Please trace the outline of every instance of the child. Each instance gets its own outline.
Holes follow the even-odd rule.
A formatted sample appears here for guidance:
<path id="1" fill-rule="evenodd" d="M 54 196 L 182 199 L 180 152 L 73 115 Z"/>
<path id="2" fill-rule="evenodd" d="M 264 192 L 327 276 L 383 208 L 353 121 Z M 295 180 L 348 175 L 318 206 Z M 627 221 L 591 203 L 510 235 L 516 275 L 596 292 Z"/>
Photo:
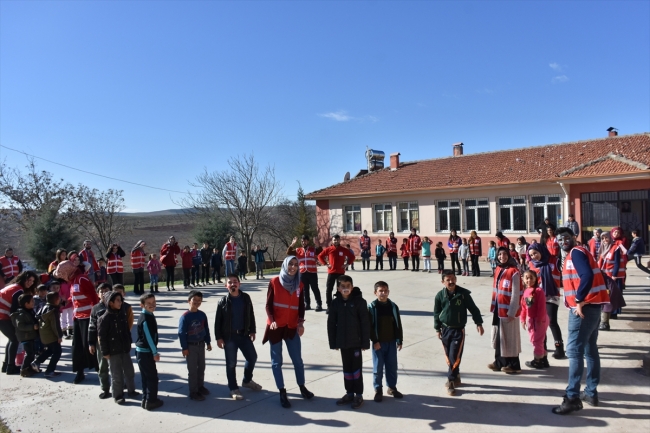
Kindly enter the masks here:
<path id="1" fill-rule="evenodd" d="M 157 254 L 149 254 L 149 260 L 147 264 L 147 268 L 150 278 L 150 293 L 157 293 L 159 292 L 158 288 L 159 274 L 161 270 L 161 264 L 157 257 Z"/>
<path id="2" fill-rule="evenodd" d="M 186 360 L 188 372 L 189 394 L 190 399 L 200 401 L 206 400 L 204 396 L 211 394 L 204 386 L 205 360 L 205 350 L 212 351 L 209 328 L 206 314 L 199 310 L 203 297 L 202 292 L 195 290 L 191 290 L 188 295 L 189 310 L 181 315 L 179 322 L 178 333 L 183 356 Z"/>
<path id="3" fill-rule="evenodd" d="M 242 279 L 246 280 L 248 258 L 245 252 L 241 252 L 240 257 L 238 259 L 238 266 L 237 264 L 240 280 Z"/>
<path id="4" fill-rule="evenodd" d="M 181 253 L 183 275 L 184 289 L 189 289 L 190 285 L 190 276 L 193 265 L 192 264 L 192 254 L 190 250 L 190 246 L 185 245 Z"/>
<path id="5" fill-rule="evenodd" d="M 56 292 L 49 292 L 46 297 L 46 303 L 38 312 L 39 318 L 39 334 L 41 343 L 45 349 L 34 362 L 36 369 L 40 369 L 40 364 L 51 357 L 50 361 L 44 375 L 47 378 L 59 376 L 61 373 L 55 371 L 62 352 L 61 344 L 63 336 L 60 320 L 60 295 Z"/>
<path id="6" fill-rule="evenodd" d="M 73 329 L 73 305 L 71 296 L 72 292 L 72 288 L 69 282 L 61 280 L 59 291 L 61 301 L 61 305 L 60 309 L 61 313 L 61 324 L 64 334 L 64 339 L 68 340 L 72 339 Z"/>
<path id="7" fill-rule="evenodd" d="M 92 307 L 90 318 L 90 322 L 88 330 L 89 349 L 90 353 L 96 355 L 98 363 L 98 374 L 100 386 L 102 391 L 99 395 L 100 400 L 112 397 L 110 390 L 109 369 L 108 359 L 104 358 L 100 345 L 98 345 L 98 319 L 103 316 L 107 309 L 107 306 L 104 302 L 104 294 L 111 292 L 111 286 L 108 282 L 103 282 L 96 288 L 99 296 L 100 302 Z"/>
<path id="8" fill-rule="evenodd" d="M 119 292 L 122 296 L 123 301 L 121 309 L 124 314 L 126 315 L 129 328 L 129 331 L 131 331 L 134 324 L 134 315 L 133 310 L 129 303 L 123 300 L 127 297 L 124 286 L 120 284 L 116 284 L 111 288 L 115 291 Z"/>
<path id="9" fill-rule="evenodd" d="M 533 270 L 529 270 L 524 273 L 523 280 L 526 288 L 521 298 L 521 312 L 520 319 L 524 330 L 528 330 L 530 340 L 533 345 L 534 360 L 524 363 L 529 367 L 537 369 L 541 369 L 549 367 L 547 358 L 547 354 L 544 349 L 544 342 L 549 324 L 549 320 L 546 309 L 546 299 L 544 290 L 541 289 L 538 284 L 537 274 Z"/>
<path id="10" fill-rule="evenodd" d="M 436 248 L 434 253 L 437 260 L 438 266 L 438 273 L 441 274 L 444 269 L 444 262 L 446 258 L 446 253 L 443 247 L 443 243 L 441 242 L 436 243 Z"/>
<path id="11" fill-rule="evenodd" d="M 404 270 L 408 270 L 409 262 L 409 258 L 410 256 L 409 251 L 408 240 L 407 238 L 403 238 L 403 242 L 401 246 L 400 247 L 401 257 L 403 258 L 404 264 Z"/>
<path id="12" fill-rule="evenodd" d="M 383 245 L 382 240 L 378 240 L 376 248 L 376 263 L 375 270 L 379 270 L 380 267 L 382 271 L 383 269 L 383 256 L 386 250 L 386 249 Z"/>
<path id="13" fill-rule="evenodd" d="M 490 241 L 489 245 L 490 245 L 488 253 L 486 260 L 490 262 L 492 272 L 493 273 L 489 276 L 493 278 L 496 267 L 496 255 L 497 251 L 496 246 L 496 242 L 494 241 Z"/>
<path id="14" fill-rule="evenodd" d="M 455 395 L 455 388 L 461 385 L 459 369 L 463 352 L 465 337 L 465 326 L 467 322 L 467 313 L 469 309 L 480 336 L 484 333 L 482 317 L 468 290 L 456 285 L 457 278 L 452 270 L 445 270 L 442 274 L 442 283 L 445 287 L 436 295 L 434 305 L 434 327 L 438 337 L 442 342 L 448 366 L 448 379 L 445 385 L 447 389 L 447 394 L 451 396 Z"/>
<path id="15" fill-rule="evenodd" d="M 514 243 L 510 243 L 509 246 L 509 254 L 516 263 L 519 264 L 519 254 L 516 249 L 516 247 Z"/>
<path id="16" fill-rule="evenodd" d="M 48 286 L 44 284 L 40 284 L 37 289 L 37 296 L 34 297 L 34 311 L 36 312 L 40 311 L 43 306 L 47 303 L 46 296 L 48 292 Z"/>
<path id="17" fill-rule="evenodd" d="M 368 306 L 370 321 L 370 338 L 373 345 L 372 357 L 373 361 L 373 383 L 375 391 L 374 402 L 381 402 L 383 398 L 382 381 L 384 366 L 386 370 L 386 382 L 388 389 L 387 393 L 398 399 L 404 397 L 396 388 L 398 366 L 397 361 L 397 351 L 401 351 L 403 342 L 403 333 L 399 308 L 388 298 L 390 291 L 387 283 L 379 280 L 374 286 L 374 292 L 377 298 Z"/>
<path id="18" fill-rule="evenodd" d="M 347 263 L 351 269 L 351 270 L 355 270 L 354 267 L 354 261 L 352 261 Z M 354 254 L 354 252 L 351 247 L 350 244 L 346 244 L 346 248 L 353 254 Z M 346 271 L 348 270 L 348 266 L 347 265 L 345 269 Z"/>
<path id="19" fill-rule="evenodd" d="M 25 353 L 20 373 L 21 377 L 30 377 L 41 370 L 36 366 L 32 364 L 35 357 L 35 349 L 34 345 L 35 341 L 38 336 L 38 327 L 33 309 L 34 305 L 34 300 L 32 295 L 27 294 L 23 294 L 18 297 L 19 308 L 10 316 L 16 331 L 16 337 L 19 343 L 22 343 Z"/>
<path id="20" fill-rule="evenodd" d="M 431 273 L 431 246 L 432 242 L 429 238 L 425 236 L 422 243 L 422 256 L 424 260 L 424 267 L 423 272 Z"/>
<path id="21" fill-rule="evenodd" d="M 240 282 L 237 275 L 232 274 L 226 277 L 226 286 L 229 293 L 220 299 L 217 308 L 215 323 L 215 337 L 218 347 L 225 351 L 226 365 L 226 373 L 231 397 L 235 400 L 242 400 L 243 396 L 237 384 L 236 375 L 237 351 L 240 350 L 246 361 L 244 367 L 244 377 L 242 386 L 259 392 L 263 387 L 252 380 L 254 367 L 257 360 L 257 353 L 253 344 L 256 334 L 256 325 L 254 313 L 250 296 L 240 290 Z"/>
<path id="22" fill-rule="evenodd" d="M 517 244 L 515 248 L 518 254 L 518 256 L 516 259 L 519 264 L 522 271 L 526 270 L 526 265 L 527 255 L 526 253 L 529 245 L 524 237 L 520 236 L 517 240 Z"/>
<path id="23" fill-rule="evenodd" d="M 212 280 L 213 284 L 222 283 L 221 278 L 221 268 L 223 264 L 222 256 L 220 250 L 214 247 L 213 252 L 211 258 L 210 263 L 212 270 Z"/>
<path id="24" fill-rule="evenodd" d="M 124 389 L 125 384 L 128 391 L 128 397 L 134 397 L 138 395 L 135 389 L 135 375 L 131 355 L 132 339 L 126 316 L 122 308 L 123 296 L 119 291 L 112 291 L 104 294 L 103 300 L 107 308 L 104 314 L 99 318 L 97 323 L 99 344 L 104 358 L 108 360 L 112 383 L 113 397 L 115 402 L 120 405 L 125 404 Z"/>
<path id="25" fill-rule="evenodd" d="M 101 284 L 107 282 L 107 272 L 105 259 L 101 258 L 97 261 L 98 267 L 99 265 L 99 270 L 96 272 L 95 283 L 97 287 Z"/>
<path id="26" fill-rule="evenodd" d="M 637 267 L 646 273 L 650 274 L 650 270 L 642 264 L 641 258 L 645 253 L 646 248 L 645 247 L 644 240 L 638 235 L 640 234 L 639 230 L 632 230 L 632 237 L 633 237 L 631 245 L 628 251 L 628 256 L 634 260 Z"/>
<path id="27" fill-rule="evenodd" d="M 463 269 L 462 276 L 469 276 L 469 267 L 468 263 L 469 259 L 469 246 L 466 238 L 462 238 L 462 243 L 459 247 L 458 252 L 460 260 L 461 258 Z"/>
<path id="28" fill-rule="evenodd" d="M 143 396 L 141 407 L 147 410 L 153 410 L 162 406 L 163 402 L 158 396 L 158 375 L 156 366 L 156 362 L 160 361 L 160 355 L 157 348 L 158 342 L 157 322 L 154 313 L 156 306 L 156 302 L 155 295 L 151 293 L 140 295 L 140 303 L 142 310 L 137 325 L 136 357 L 141 375 Z"/>
<path id="29" fill-rule="evenodd" d="M 370 346 L 369 341 L 370 335 L 369 316 L 366 302 L 362 297 L 362 293 L 358 287 L 353 287 L 353 282 L 351 277 L 347 275 L 341 275 L 337 280 L 338 285 L 335 297 L 330 306 L 327 324 L 328 336 L 330 348 L 334 350 L 340 350 L 342 361 L 346 394 L 335 403 L 340 406 L 350 404 L 353 409 L 359 409 L 363 404 L 362 350 L 367 350 Z"/>

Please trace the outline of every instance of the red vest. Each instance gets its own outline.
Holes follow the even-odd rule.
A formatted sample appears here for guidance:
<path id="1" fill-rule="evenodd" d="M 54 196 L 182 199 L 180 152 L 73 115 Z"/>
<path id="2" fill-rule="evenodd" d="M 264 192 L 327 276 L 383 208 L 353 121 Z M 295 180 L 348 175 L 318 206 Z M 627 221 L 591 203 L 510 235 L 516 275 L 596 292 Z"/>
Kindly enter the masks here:
<path id="1" fill-rule="evenodd" d="M 460 237 L 455 238 L 457 239 L 452 239 L 448 241 L 449 252 L 452 253 L 458 253 L 459 248 L 461 243 L 462 242 Z"/>
<path id="2" fill-rule="evenodd" d="M 364 249 L 366 250 L 370 249 L 370 239 L 368 236 L 364 236 L 362 235 L 359 239 L 360 243 L 360 247 L 363 251 Z"/>
<path id="3" fill-rule="evenodd" d="M 548 250 L 551 255 L 557 257 L 559 254 L 559 250 L 560 248 L 556 237 L 549 237 L 546 242 L 546 245 Z"/>
<path id="4" fill-rule="evenodd" d="M 226 245 L 226 249 L 224 259 L 227 260 L 235 260 L 236 258 L 236 254 L 237 244 L 235 243 L 233 244 L 229 242 Z"/>
<path id="5" fill-rule="evenodd" d="M 406 244 L 403 243 L 400 248 L 401 253 L 401 257 L 409 257 L 409 250 L 408 243 Z"/>
<path id="6" fill-rule="evenodd" d="M 132 269 L 137 269 L 144 268 L 146 259 L 146 254 L 140 249 L 134 250 L 136 251 L 131 252 L 131 263 Z"/>
<path id="7" fill-rule="evenodd" d="M 13 295 L 17 292 L 23 290 L 23 287 L 17 284 L 13 284 L 4 288 L 0 291 L 0 320 L 10 320 L 12 301 Z"/>
<path id="8" fill-rule="evenodd" d="M 85 319 L 89 318 L 93 306 L 99 302 L 98 296 L 94 289 L 94 286 L 86 276 L 82 274 L 83 275 L 77 275 L 71 284 L 72 298 L 74 310 L 74 317 L 78 319 Z"/>
<path id="9" fill-rule="evenodd" d="M 584 302 L 588 304 L 602 304 L 609 303 L 609 297 L 603 276 L 596 262 L 589 252 L 583 246 L 575 246 L 566 257 L 562 274 L 563 284 L 565 299 L 565 304 L 567 307 L 574 308 L 577 306 L 576 301 L 576 296 L 578 288 L 580 284 L 580 278 L 572 262 L 572 254 L 577 250 L 582 251 L 588 257 L 590 266 L 594 275 L 592 286 Z"/>
<path id="10" fill-rule="evenodd" d="M 14 256 L 7 258 L 5 255 L 0 258 L 0 263 L 2 266 L 2 270 L 5 276 L 5 280 L 8 281 L 19 274 L 18 262 L 20 261 L 18 257 Z"/>
<path id="11" fill-rule="evenodd" d="M 626 276 L 627 254 L 624 247 L 620 244 L 614 244 L 610 249 L 605 256 L 600 258 L 599 263 L 601 269 L 610 277 L 625 278 Z M 618 248 L 620 254 L 618 274 L 612 275 L 616 264 L 614 259 L 615 253 Z"/>
<path id="12" fill-rule="evenodd" d="M 410 236 L 408 239 L 409 251 L 411 256 L 419 256 L 422 242 L 420 237 L 417 235 L 413 236 Z"/>
<path id="13" fill-rule="evenodd" d="M 94 253 L 90 250 L 83 249 L 80 253 L 79 253 L 82 258 L 82 261 L 87 262 L 91 264 L 94 271 L 99 271 L 99 266 L 94 256 Z"/>
<path id="14" fill-rule="evenodd" d="M 481 241 L 480 237 L 476 237 L 476 238 L 472 240 L 471 237 L 468 242 L 469 246 L 470 254 L 473 255 L 481 256 L 482 254 Z"/>
<path id="15" fill-rule="evenodd" d="M 111 253 L 107 255 L 107 273 L 110 274 L 119 273 L 123 273 L 123 263 L 121 258 L 115 254 Z"/>
<path id="16" fill-rule="evenodd" d="M 316 273 L 317 271 L 316 255 L 313 247 L 309 247 L 305 248 L 296 248 L 296 258 L 298 259 L 301 273 L 309 272 L 312 273 Z"/>
<path id="17" fill-rule="evenodd" d="M 510 241 L 507 237 L 503 237 L 502 241 L 497 238 L 496 245 L 497 243 L 497 249 L 501 247 L 509 248 Z"/>
<path id="18" fill-rule="evenodd" d="M 273 318 L 279 328 L 287 326 L 286 327 L 293 329 L 298 328 L 300 295 L 303 288 L 302 282 L 298 288 L 292 295 L 281 285 L 279 277 L 275 277 L 270 281 L 273 288 Z M 271 320 L 267 316 L 267 324 L 271 325 Z"/>
<path id="19" fill-rule="evenodd" d="M 599 252 L 596 248 L 596 237 L 592 238 L 588 241 L 589 250 L 593 257 L 597 260 L 599 259 Z"/>
<path id="20" fill-rule="evenodd" d="M 494 309 L 498 307 L 498 316 L 501 318 L 507 318 L 510 307 L 513 287 L 513 281 L 518 279 L 520 291 L 521 291 L 521 276 L 517 267 L 510 267 L 502 271 L 495 271 L 491 307 L 490 311 L 494 313 Z M 517 318 L 520 314 L 520 306 L 518 306 L 518 310 L 515 316 Z"/>
<path id="21" fill-rule="evenodd" d="M 549 261 L 549 265 L 551 269 L 552 274 L 555 285 L 558 290 L 561 286 L 561 274 L 558 268 L 557 264 L 558 260 L 557 257 L 550 257 Z M 537 274 L 537 278 L 539 287 L 543 289 L 543 284 L 540 278 L 540 269 L 536 268 L 533 262 L 529 261 L 528 263 L 529 269 Z"/>
<path id="22" fill-rule="evenodd" d="M 388 239 L 386 242 L 386 248 L 388 253 L 396 253 L 397 251 L 397 238 L 394 238 L 394 242 L 390 239 L 392 238 L 388 238 Z"/>

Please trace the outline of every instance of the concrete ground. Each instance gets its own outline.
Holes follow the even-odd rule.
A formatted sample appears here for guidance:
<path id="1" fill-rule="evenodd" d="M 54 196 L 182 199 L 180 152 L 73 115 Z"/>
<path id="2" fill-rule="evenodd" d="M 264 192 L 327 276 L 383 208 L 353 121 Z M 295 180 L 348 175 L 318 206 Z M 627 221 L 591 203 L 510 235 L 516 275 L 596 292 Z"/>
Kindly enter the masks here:
<path id="1" fill-rule="evenodd" d="M 268 281 L 245 280 L 242 287 L 253 299 L 259 331 L 255 344 L 259 356 L 254 378 L 265 389 L 259 392 L 243 389 L 244 401 L 231 401 L 227 388 L 223 352 L 216 347 L 207 355 L 206 384 L 211 393 L 203 403 L 188 399 L 186 369 L 177 338 L 178 317 L 186 308 L 186 292 L 162 292 L 158 298 L 158 318 L 162 359 L 158 364 L 160 379 L 160 396 L 166 403 L 159 410 L 148 412 L 140 408 L 140 401 L 128 400 L 124 407 L 98 397 L 100 390 L 96 374 L 90 373 L 83 384 L 73 386 L 70 357 L 70 341 L 65 341 L 60 369 L 64 374 L 53 380 L 1 375 L 0 380 L 0 415 L 14 432 L 113 432 L 294 431 L 301 430 L 324 431 L 342 428 L 361 431 L 421 431 L 445 429 L 449 431 L 519 431 L 527 427 L 542 431 L 650 431 L 650 378 L 640 374 L 641 359 L 650 349 L 650 281 L 631 264 L 625 296 L 628 305 L 620 319 L 611 321 L 612 331 L 600 333 L 599 342 L 602 366 L 599 407 L 586 406 L 582 411 L 566 416 L 553 415 L 550 408 L 560 403 L 567 382 L 568 360 L 550 360 L 551 368 L 543 371 L 524 368 L 521 374 L 511 376 L 487 369 L 486 365 L 493 360 L 489 331 L 481 338 L 472 324 L 467 328 L 467 339 L 461 370 L 463 384 L 455 397 L 447 396 L 444 386 L 446 369 L 442 346 L 434 334 L 432 312 L 435 293 L 441 288 L 439 275 L 398 271 L 353 271 L 349 273 L 368 301 L 373 299 L 372 286 L 378 280 L 386 280 L 391 288 L 390 297 L 401 309 L 405 338 L 403 350 L 399 354 L 399 389 L 406 396 L 400 401 L 386 395 L 382 404 L 373 401 L 371 352 L 364 352 L 365 405 L 359 410 L 335 406 L 335 400 L 344 394 L 339 353 L 328 349 L 325 312 L 307 311 L 302 353 L 306 369 L 307 386 L 317 396 L 308 402 L 300 398 L 289 358 L 285 351 L 285 381 L 293 407 L 287 410 L 281 407 L 271 371 L 269 346 L 261 344 L 265 322 L 264 303 Z M 488 326 L 491 287 L 491 278 L 484 272 L 481 278 L 459 277 L 459 285 L 470 288 Z M 206 287 L 203 308 L 212 324 L 219 297 L 225 293 L 225 287 Z M 521 362 L 532 359 L 532 347 L 523 331 Z M 567 328 L 567 311 L 561 308 L 559 320 L 564 333 Z M 320 284 L 324 296 L 326 272 L 320 268 Z M 237 374 L 241 381 L 244 363 L 240 361 Z M 136 385 L 141 385 L 136 363 Z M 3 356 L 5 342 L 3 338 L 0 350 Z"/>

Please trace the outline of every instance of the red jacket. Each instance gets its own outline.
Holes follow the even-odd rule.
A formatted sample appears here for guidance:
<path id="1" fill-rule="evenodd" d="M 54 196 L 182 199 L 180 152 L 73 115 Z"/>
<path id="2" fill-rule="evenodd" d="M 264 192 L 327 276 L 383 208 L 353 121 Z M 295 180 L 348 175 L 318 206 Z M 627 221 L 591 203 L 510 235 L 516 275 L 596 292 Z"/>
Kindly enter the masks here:
<path id="1" fill-rule="evenodd" d="M 331 246 L 324 249 L 318 256 L 319 262 L 324 265 L 328 265 L 328 274 L 345 274 L 345 259 L 347 258 L 349 264 L 355 261 L 355 255 L 348 249 L 342 246 L 334 247 L 336 246 Z"/>
<path id="2" fill-rule="evenodd" d="M 169 243 L 165 243 L 161 248 L 160 253 L 160 260 L 163 266 L 176 266 L 177 264 L 176 255 L 180 254 L 181 250 L 178 244 L 170 245 Z"/>
<path id="3" fill-rule="evenodd" d="M 404 243 L 400 246 L 401 256 L 402 257 L 409 257 L 410 253 L 409 250 L 408 243 L 404 244 Z"/>
<path id="4" fill-rule="evenodd" d="M 182 268 L 184 269 L 188 269 L 193 267 L 192 261 L 193 255 L 191 251 L 185 252 L 187 251 L 183 251 L 181 252 L 182 264 Z"/>
<path id="5" fill-rule="evenodd" d="M 92 307 L 100 301 L 93 284 L 87 277 L 85 274 L 78 274 L 71 283 L 72 287 L 72 298 L 74 310 L 74 318 L 79 319 L 86 319 L 90 318 Z"/>

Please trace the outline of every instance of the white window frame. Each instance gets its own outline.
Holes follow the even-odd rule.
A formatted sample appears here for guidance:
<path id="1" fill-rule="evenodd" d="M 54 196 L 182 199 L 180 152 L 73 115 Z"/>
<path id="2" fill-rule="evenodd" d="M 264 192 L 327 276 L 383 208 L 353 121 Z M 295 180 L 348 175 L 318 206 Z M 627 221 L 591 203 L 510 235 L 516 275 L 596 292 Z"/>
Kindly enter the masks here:
<path id="1" fill-rule="evenodd" d="M 413 223 L 411 215 L 411 211 L 413 210 L 417 211 L 417 226 L 416 228 L 419 233 L 421 227 L 419 223 L 420 219 L 419 210 L 419 206 L 417 201 L 408 201 L 404 202 L 399 202 L 396 204 L 397 228 L 397 232 L 410 232 Z M 407 227 L 401 227 L 402 221 L 402 210 L 406 210 L 407 214 L 408 223 Z M 406 209 L 401 209 L 400 206 L 405 204 L 407 205 Z"/>
<path id="2" fill-rule="evenodd" d="M 343 231 L 346 233 L 361 233 L 362 231 L 361 209 L 361 205 L 357 204 L 351 205 L 343 205 Z M 348 217 L 348 213 L 352 214 L 352 224 L 354 227 L 354 214 L 358 213 L 359 219 L 360 229 L 358 230 L 353 229 L 349 231 L 347 225 Z"/>
<path id="3" fill-rule="evenodd" d="M 460 226 L 456 230 L 457 234 L 463 232 L 464 222 L 462 207 L 462 201 L 459 199 L 448 199 L 444 200 L 436 200 L 436 232 L 441 233 L 450 233 L 452 229 L 451 230 L 451 226 L 450 209 L 458 209 L 459 211 Z M 447 209 L 447 218 L 448 224 L 450 228 L 446 230 L 442 230 L 440 227 L 440 210 Z M 447 206 L 443 207 L 439 206 L 441 202 L 446 202 Z M 458 204 L 452 206 L 450 202 L 457 202 Z"/>
<path id="4" fill-rule="evenodd" d="M 498 221 L 497 228 L 498 231 L 502 231 L 504 233 L 521 233 L 523 234 L 528 233 L 528 211 L 529 203 L 526 196 L 503 196 L 496 198 L 497 214 Z M 514 218 L 514 207 L 523 207 L 525 211 L 526 215 L 524 221 L 526 225 L 524 230 L 513 230 Z M 510 208 L 510 229 L 502 229 L 501 218 L 501 208 Z M 505 198 L 512 199 L 512 203 L 504 205 L 500 204 L 500 200 Z M 524 199 L 524 203 L 514 203 L 514 200 Z"/>
<path id="5" fill-rule="evenodd" d="M 563 215 L 563 205 L 562 194 L 539 194 L 530 196 L 530 210 L 529 233 L 536 233 L 536 229 L 537 225 L 534 220 L 534 208 L 544 207 L 544 218 L 548 218 L 548 205 L 559 205 L 559 209 L 560 215 Z M 544 197 L 544 203 L 534 203 L 534 197 Z M 552 202 L 548 200 L 551 197 L 555 197 L 559 200 Z M 551 223 L 559 227 L 558 221 L 551 221 Z"/>
<path id="6" fill-rule="evenodd" d="M 373 233 L 389 233 L 393 230 L 394 220 L 393 216 L 394 214 L 393 209 L 391 203 L 376 203 L 372 205 L 372 211 L 373 217 L 372 221 L 373 225 Z M 377 226 L 377 216 L 378 212 L 382 214 L 382 224 L 384 225 L 383 229 L 379 230 Z M 386 216 L 385 214 L 390 212 L 390 227 L 386 228 Z M 382 206 L 385 208 L 377 211 L 376 206 Z"/>
<path id="7" fill-rule="evenodd" d="M 463 200 L 463 212 L 461 213 L 463 222 L 463 231 L 468 233 L 474 230 L 478 233 L 491 233 L 491 222 L 490 207 L 490 203 L 489 199 L 484 197 L 485 198 L 472 198 Z M 488 230 L 478 230 L 479 214 L 479 209 L 488 209 Z M 468 210 L 473 210 L 475 216 L 476 228 L 472 229 L 467 227 L 467 222 L 466 211 Z M 466 202 L 470 200 L 476 200 L 476 205 L 472 206 L 468 206 Z M 479 204 L 480 201 L 483 201 L 487 204 Z"/>

